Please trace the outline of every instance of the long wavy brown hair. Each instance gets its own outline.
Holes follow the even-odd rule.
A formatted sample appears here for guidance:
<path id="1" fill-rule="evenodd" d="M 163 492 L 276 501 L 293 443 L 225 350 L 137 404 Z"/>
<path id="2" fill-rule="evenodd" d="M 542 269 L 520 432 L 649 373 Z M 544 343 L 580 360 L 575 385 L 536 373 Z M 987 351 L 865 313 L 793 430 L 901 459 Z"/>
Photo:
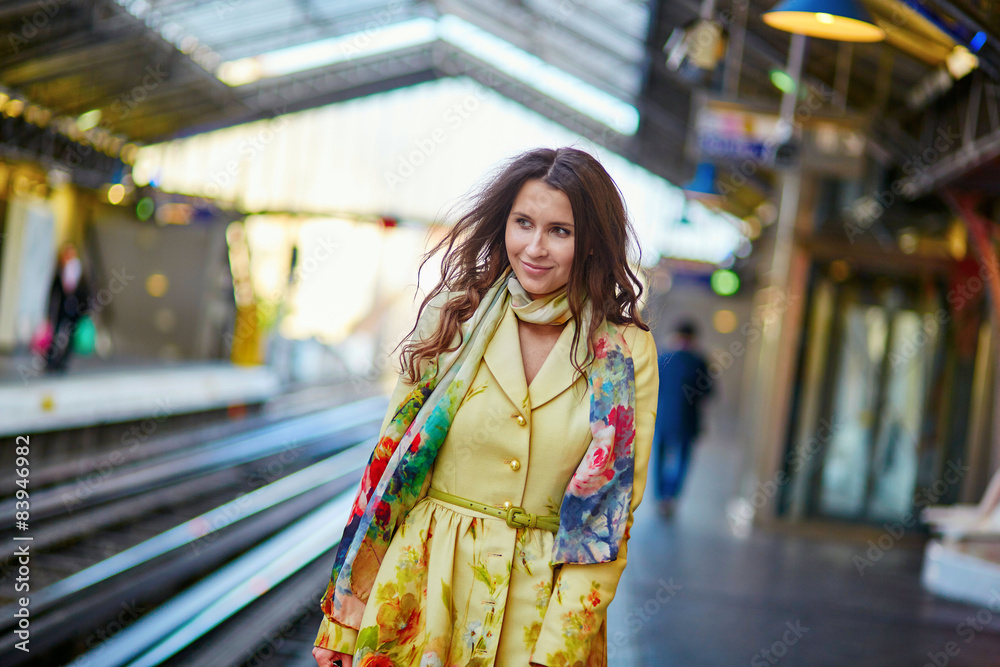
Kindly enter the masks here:
<path id="1" fill-rule="evenodd" d="M 588 364 L 592 361 L 595 332 L 603 320 L 618 324 L 632 323 L 647 331 L 649 327 L 642 320 L 637 303 L 644 289 L 627 262 L 628 247 L 635 237 L 620 190 L 601 164 L 592 155 L 577 149 L 565 147 L 556 149 L 534 149 L 518 155 L 500 167 L 470 199 L 467 209 L 447 235 L 424 255 L 417 276 L 429 259 L 444 249 L 441 265 L 442 278 L 422 302 L 414 326 L 406 337 L 413 335 L 426 305 L 443 292 L 456 292 L 442 305 L 438 325 L 428 339 L 407 341 L 401 354 L 401 369 L 407 383 L 415 385 L 423 362 L 437 359 L 439 354 L 457 349 L 460 324 L 472 317 L 486 292 L 510 266 L 505 240 L 506 228 L 513 204 L 523 185 L 531 179 L 537 179 L 567 196 L 572 208 L 576 239 L 567 290 L 569 306 L 575 321 L 580 322 L 586 297 L 591 300 L 594 310 L 587 337 Z M 576 352 L 580 343 L 580 331 L 577 327 L 572 343 L 573 367 L 584 377 L 586 372 L 576 361 Z"/>

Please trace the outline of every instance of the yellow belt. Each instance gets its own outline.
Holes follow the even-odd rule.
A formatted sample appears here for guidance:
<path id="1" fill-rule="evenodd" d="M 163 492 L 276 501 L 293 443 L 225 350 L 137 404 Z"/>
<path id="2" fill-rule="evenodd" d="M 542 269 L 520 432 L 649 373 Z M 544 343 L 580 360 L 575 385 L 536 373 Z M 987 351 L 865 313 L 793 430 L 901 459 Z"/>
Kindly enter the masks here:
<path id="1" fill-rule="evenodd" d="M 428 496 L 463 508 L 470 509 L 489 515 L 506 520 L 507 525 L 514 528 L 523 527 L 538 528 L 557 533 L 559 526 L 559 515 L 537 515 L 525 511 L 523 507 L 513 506 L 506 509 L 484 504 L 431 488 L 428 489 Z"/>

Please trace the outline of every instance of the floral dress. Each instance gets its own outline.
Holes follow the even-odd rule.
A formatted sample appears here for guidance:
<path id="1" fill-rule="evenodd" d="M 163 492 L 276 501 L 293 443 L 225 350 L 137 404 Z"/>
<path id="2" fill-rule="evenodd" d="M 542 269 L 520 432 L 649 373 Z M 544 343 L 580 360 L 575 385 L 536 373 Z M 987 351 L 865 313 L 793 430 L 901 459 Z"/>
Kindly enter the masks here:
<path id="1" fill-rule="evenodd" d="M 324 617 L 315 645 L 354 655 L 355 667 L 525 667 L 530 663 L 552 666 L 606 665 L 606 612 L 626 562 L 627 541 L 615 561 L 596 564 L 551 564 L 554 533 L 540 528 L 511 528 L 503 520 L 426 496 L 427 486 L 501 508 L 507 502 L 537 514 L 558 514 L 565 488 L 591 443 L 588 389 L 569 361 L 574 322 L 568 323 L 529 387 L 524 377 L 515 314 L 508 308 L 486 350 L 468 394 L 464 398 L 418 500 L 396 532 L 380 566 L 358 631 Z M 655 416 L 658 377 L 656 351 L 651 333 L 628 325 L 623 333 L 634 360 L 636 383 L 635 469 L 631 507 L 633 513 L 643 495 Z M 399 382 L 389 404 L 396 405 L 409 387 Z"/>

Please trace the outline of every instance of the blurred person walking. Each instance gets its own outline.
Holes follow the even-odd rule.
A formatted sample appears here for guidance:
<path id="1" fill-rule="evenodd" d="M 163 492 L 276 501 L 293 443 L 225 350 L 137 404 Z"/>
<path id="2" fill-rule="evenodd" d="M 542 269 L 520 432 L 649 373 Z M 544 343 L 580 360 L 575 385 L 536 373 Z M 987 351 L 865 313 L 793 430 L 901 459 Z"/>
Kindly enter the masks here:
<path id="1" fill-rule="evenodd" d="M 51 333 L 51 339 L 45 353 L 46 371 L 60 373 L 66 371 L 73 346 L 73 341 L 78 323 L 85 314 L 89 297 L 89 291 L 83 273 L 82 263 L 76 248 L 70 241 L 62 246 L 59 254 L 57 268 L 50 290 L 48 309 L 48 317 Z"/>
<path id="2" fill-rule="evenodd" d="M 319 667 L 449 667 L 455 665 L 510 667 L 607 664 L 607 610 L 625 566 L 629 530 L 644 490 L 657 401 L 657 355 L 653 337 L 637 310 L 642 287 L 626 260 L 634 240 L 619 189 L 598 161 L 584 151 L 536 149 L 516 157 L 484 186 L 468 211 L 430 255 L 445 248 L 442 279 L 424 301 L 402 353 L 400 374 L 335 558 L 313 654 Z"/>
<path id="3" fill-rule="evenodd" d="M 708 373 L 706 362 L 697 345 L 697 328 L 692 321 L 684 320 L 678 324 L 668 343 L 667 350 L 658 356 L 660 382 L 653 446 L 656 461 L 654 490 L 659 513 L 666 518 L 672 515 L 682 491 L 687 473 L 693 446 L 701 430 L 701 408 L 703 400 L 712 393 L 712 379 Z"/>

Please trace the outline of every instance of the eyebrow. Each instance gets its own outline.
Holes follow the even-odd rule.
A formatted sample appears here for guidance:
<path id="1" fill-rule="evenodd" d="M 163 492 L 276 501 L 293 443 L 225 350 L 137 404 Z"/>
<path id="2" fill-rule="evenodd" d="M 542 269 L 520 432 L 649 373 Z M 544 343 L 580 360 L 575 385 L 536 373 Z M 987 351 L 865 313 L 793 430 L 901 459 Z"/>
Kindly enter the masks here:
<path id="1" fill-rule="evenodd" d="M 526 218 L 533 221 L 535 220 L 529 215 L 525 213 L 518 211 L 512 211 L 512 215 Z M 569 227 L 574 227 L 573 223 L 556 221 L 549 224 L 555 225 L 559 225 Z"/>

